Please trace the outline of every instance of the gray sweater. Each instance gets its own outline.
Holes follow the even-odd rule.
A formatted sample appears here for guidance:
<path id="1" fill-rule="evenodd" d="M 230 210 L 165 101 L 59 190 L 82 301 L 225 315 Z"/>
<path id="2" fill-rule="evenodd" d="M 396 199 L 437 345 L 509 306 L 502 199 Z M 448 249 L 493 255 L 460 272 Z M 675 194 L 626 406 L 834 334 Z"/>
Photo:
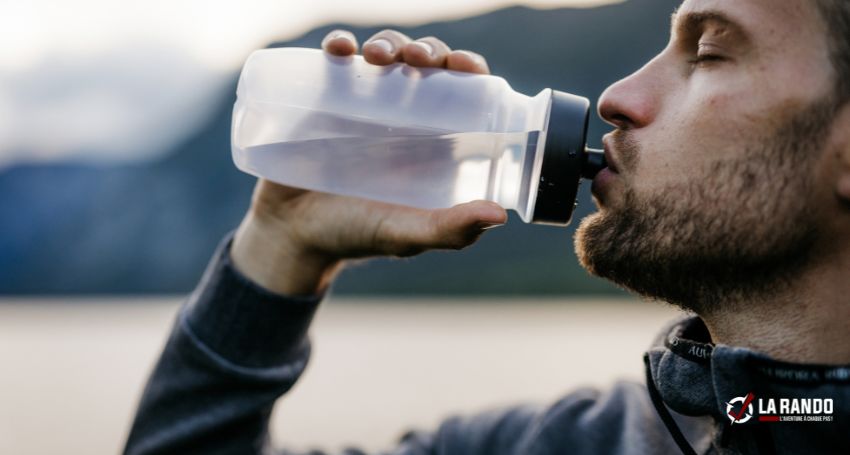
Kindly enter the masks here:
<path id="1" fill-rule="evenodd" d="M 646 353 L 647 384 L 621 381 L 607 390 L 579 389 L 544 407 L 521 406 L 475 415 L 448 418 L 432 432 L 410 431 L 396 445 L 382 454 L 582 454 L 721 453 L 850 453 L 850 366 L 802 365 L 777 361 L 747 349 L 711 344 L 708 333 L 699 317 L 687 317 L 669 324 Z M 231 236 L 226 237 L 218 249 L 200 283 L 179 312 L 172 333 L 146 387 L 125 448 L 125 454 L 290 454 L 294 452 L 269 447 L 268 424 L 274 402 L 291 388 L 304 369 L 311 351 L 307 331 L 321 297 L 295 297 L 272 294 L 251 282 L 234 268 L 228 255 Z M 363 454 L 353 447 L 342 454 Z M 828 415 L 824 409 L 827 402 L 832 409 Z"/>

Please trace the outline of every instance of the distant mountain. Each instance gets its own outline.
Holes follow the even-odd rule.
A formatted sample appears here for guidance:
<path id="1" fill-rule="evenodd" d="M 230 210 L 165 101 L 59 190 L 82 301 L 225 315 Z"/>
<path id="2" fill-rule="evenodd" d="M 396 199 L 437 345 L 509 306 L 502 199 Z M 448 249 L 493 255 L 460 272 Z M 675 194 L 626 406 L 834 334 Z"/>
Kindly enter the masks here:
<path id="1" fill-rule="evenodd" d="M 230 159 L 229 128 L 237 74 L 223 95 L 212 121 L 162 159 L 144 164 L 103 167 L 62 164 L 17 166 L 0 172 L 0 294 L 183 293 L 192 288 L 222 235 L 236 226 L 248 206 L 254 179 L 237 171 Z M 606 86 L 638 68 L 662 48 L 667 40 L 669 16 L 679 0 L 634 0 L 621 4 L 585 9 L 536 10 L 517 6 L 458 21 L 434 23 L 413 28 L 395 27 L 413 37 L 436 35 L 454 47 L 474 50 L 486 56 L 493 73 L 505 77 L 516 90 L 534 95 L 546 86 L 590 97 L 594 103 Z M 373 260 L 348 268 L 335 287 L 337 293 L 526 294 L 604 293 L 619 292 L 601 280 L 590 278 L 577 264 L 571 244 L 575 225 L 567 229 L 526 225 L 513 215 L 508 225 L 488 233 L 479 243 L 462 252 L 433 252 L 404 261 Z M 384 27 L 360 28 L 335 23 L 312 31 L 295 40 L 271 45 L 317 47 L 322 37 L 333 28 L 349 28 L 362 41 Z M 595 117 L 590 129 L 591 145 L 597 145 L 607 128 Z M 585 187 L 575 221 L 594 209 Z"/>

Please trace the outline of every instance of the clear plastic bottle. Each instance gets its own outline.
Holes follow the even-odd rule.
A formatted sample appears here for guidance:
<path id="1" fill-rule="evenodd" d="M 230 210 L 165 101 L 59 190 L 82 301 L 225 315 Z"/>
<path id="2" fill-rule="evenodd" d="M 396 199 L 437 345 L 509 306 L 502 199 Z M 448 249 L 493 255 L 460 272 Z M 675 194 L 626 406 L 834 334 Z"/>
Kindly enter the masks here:
<path id="1" fill-rule="evenodd" d="M 488 199 L 517 212 L 524 221 L 563 225 L 570 222 L 580 176 L 590 178 L 605 165 L 602 153 L 584 148 L 589 106 L 587 99 L 547 89 L 532 97 L 515 92 L 503 78 L 401 64 L 382 66 L 370 64 L 360 56 L 336 57 L 317 49 L 278 48 L 255 51 L 246 61 L 239 80 L 232 124 L 232 150 L 235 166 L 248 173 L 290 186 L 430 209 L 446 207 L 478 199 Z"/>

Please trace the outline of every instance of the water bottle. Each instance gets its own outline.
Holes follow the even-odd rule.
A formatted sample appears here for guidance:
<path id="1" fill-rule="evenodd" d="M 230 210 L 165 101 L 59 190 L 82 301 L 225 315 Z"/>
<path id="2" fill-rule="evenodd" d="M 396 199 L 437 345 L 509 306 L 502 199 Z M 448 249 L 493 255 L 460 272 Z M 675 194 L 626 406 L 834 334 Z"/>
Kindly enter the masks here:
<path id="1" fill-rule="evenodd" d="M 514 91 L 504 78 L 435 68 L 417 68 L 402 63 L 380 66 L 367 63 L 362 56 L 333 56 L 319 49 L 277 48 L 254 51 L 241 71 L 232 118 L 232 154 L 235 165 L 244 172 L 289 186 L 428 209 L 443 208 L 478 199 L 490 200 L 517 212 L 524 222 L 567 225 L 572 217 L 580 178 L 591 178 L 605 166 L 603 152 L 585 148 L 589 100 L 547 88 L 533 98 Z"/>

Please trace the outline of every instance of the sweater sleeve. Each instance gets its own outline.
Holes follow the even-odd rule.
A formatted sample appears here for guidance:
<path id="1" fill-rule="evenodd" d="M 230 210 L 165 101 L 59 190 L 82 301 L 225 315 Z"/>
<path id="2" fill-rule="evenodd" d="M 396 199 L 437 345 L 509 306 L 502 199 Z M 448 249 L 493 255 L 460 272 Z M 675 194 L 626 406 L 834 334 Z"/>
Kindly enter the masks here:
<path id="1" fill-rule="evenodd" d="M 268 431 L 269 419 L 276 400 L 290 389 L 305 369 L 311 351 L 307 331 L 322 296 L 294 297 L 274 294 L 253 283 L 235 269 L 229 256 L 231 235 L 221 243 L 198 286 L 181 307 L 165 347 L 145 388 L 124 450 L 124 454 L 270 454 Z M 485 414 L 463 419 L 447 419 L 435 432 L 408 432 L 388 454 L 489 454 L 508 453 L 535 419 L 535 412 L 525 408 L 513 408 L 502 412 Z M 363 454 L 359 449 L 346 449 L 344 454 Z M 325 452 L 311 451 L 311 455 L 320 455 Z"/>
<path id="2" fill-rule="evenodd" d="M 268 422 L 275 400 L 290 389 L 306 367 L 310 349 L 307 330 L 322 296 L 295 297 L 273 294 L 252 282 L 234 268 L 229 255 L 232 233 L 221 242 L 197 287 L 180 308 L 170 335 L 143 393 L 125 448 L 124 454 L 265 453 L 268 442 Z"/>

